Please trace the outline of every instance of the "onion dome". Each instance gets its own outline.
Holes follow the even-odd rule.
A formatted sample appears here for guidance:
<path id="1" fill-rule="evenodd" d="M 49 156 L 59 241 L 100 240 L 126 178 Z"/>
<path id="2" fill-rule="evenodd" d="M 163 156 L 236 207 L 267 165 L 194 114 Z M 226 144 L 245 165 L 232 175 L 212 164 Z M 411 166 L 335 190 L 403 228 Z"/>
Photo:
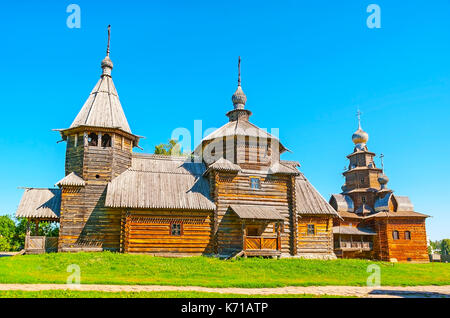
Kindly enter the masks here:
<path id="1" fill-rule="evenodd" d="M 383 173 L 381 173 L 378 177 L 378 181 L 380 184 L 382 189 L 384 189 L 385 188 L 387 183 L 389 182 L 389 178 Z"/>
<path id="2" fill-rule="evenodd" d="M 103 74 L 101 75 L 109 75 L 110 77 L 113 67 L 113 63 L 109 57 L 110 56 L 107 56 L 102 60 L 101 65 L 102 70 L 103 68 Z"/>
<path id="3" fill-rule="evenodd" d="M 247 98 L 242 89 L 240 85 L 241 84 L 239 84 L 235 92 L 232 96 L 232 100 L 234 107 L 234 109 L 244 109 Z"/>
<path id="4" fill-rule="evenodd" d="M 368 134 L 359 127 L 357 131 L 356 130 L 352 136 L 352 141 L 356 144 L 366 144 L 369 138 Z"/>
<path id="5" fill-rule="evenodd" d="M 361 122 L 360 117 L 361 113 L 358 109 L 357 115 L 358 121 L 358 129 L 353 133 L 352 138 L 353 143 L 355 144 L 357 149 L 362 150 L 365 148 L 365 145 L 369 139 L 369 137 L 367 133 L 361 128 Z"/>

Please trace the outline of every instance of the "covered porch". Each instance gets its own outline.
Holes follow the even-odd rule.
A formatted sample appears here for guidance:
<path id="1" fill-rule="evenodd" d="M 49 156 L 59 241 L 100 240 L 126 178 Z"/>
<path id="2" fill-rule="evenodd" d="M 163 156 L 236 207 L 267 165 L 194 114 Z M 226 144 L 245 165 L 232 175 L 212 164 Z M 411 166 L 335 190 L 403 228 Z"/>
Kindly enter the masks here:
<path id="1" fill-rule="evenodd" d="M 241 221 L 242 245 L 242 250 L 240 254 L 245 257 L 249 256 L 266 257 L 281 257 L 281 232 L 284 220 L 283 216 L 278 213 L 274 208 L 252 205 L 231 205 L 230 209 L 235 212 Z"/>
<path id="2" fill-rule="evenodd" d="M 16 213 L 16 218 L 23 218 L 27 219 L 27 225 L 24 248 L 26 254 L 40 254 L 48 252 L 57 252 L 58 248 L 58 237 L 51 237 L 39 235 L 39 224 L 42 222 L 59 222 L 61 199 L 61 189 L 35 188 L 26 188 Z"/>
<path id="3" fill-rule="evenodd" d="M 361 228 L 350 226 L 333 226 L 334 243 L 334 247 L 335 253 L 338 257 L 343 257 L 347 255 L 355 256 L 355 254 L 359 254 L 366 255 L 370 254 L 373 250 L 373 237 L 377 234 L 370 229 L 366 228 Z"/>

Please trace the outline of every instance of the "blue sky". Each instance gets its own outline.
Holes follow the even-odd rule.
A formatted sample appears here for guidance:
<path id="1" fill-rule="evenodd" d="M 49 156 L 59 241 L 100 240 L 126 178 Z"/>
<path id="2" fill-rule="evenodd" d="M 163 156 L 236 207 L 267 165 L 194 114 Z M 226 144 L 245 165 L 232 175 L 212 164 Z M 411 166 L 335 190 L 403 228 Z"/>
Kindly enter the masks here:
<path id="1" fill-rule="evenodd" d="M 370 135 L 369 150 L 385 155 L 385 171 L 390 179 L 389 185 L 397 194 L 410 196 L 417 211 L 432 215 L 427 221 L 428 234 L 432 240 L 450 237 L 450 210 L 447 203 L 450 196 L 449 148 L 450 88 L 450 1 L 373 1 L 381 7 L 381 29 L 369 29 L 366 25 L 368 1 L 238 1 L 73 1 L 81 7 L 81 29 L 69 29 L 66 24 L 66 7 L 72 2 L 58 1 L 26 1 L 4 3 L 0 12 L 0 27 L 2 46 L 0 53 L 0 85 L 3 132 L 0 136 L 2 176 L 0 180 L 0 214 L 14 214 L 23 191 L 19 186 L 50 187 L 64 175 L 65 146 L 51 129 L 69 127 L 100 75 L 100 63 L 105 54 L 106 26 L 112 24 L 111 57 L 114 63 L 113 77 L 133 133 L 146 136 L 141 145 L 145 152 L 152 152 L 155 144 L 167 141 L 175 127 L 183 127 L 193 130 L 194 120 L 202 120 L 204 129 L 223 125 L 227 120 L 225 113 L 232 108 L 231 97 L 236 87 L 237 57 L 242 55 L 242 85 L 248 99 L 247 108 L 253 111 L 252 122 L 263 128 L 279 128 L 281 141 L 294 153 L 283 154 L 283 159 L 299 160 L 304 173 L 325 198 L 339 191 L 343 181 L 341 173 L 353 148 L 351 136 L 357 127 L 355 113 L 358 105 L 362 112 L 362 126 Z"/>

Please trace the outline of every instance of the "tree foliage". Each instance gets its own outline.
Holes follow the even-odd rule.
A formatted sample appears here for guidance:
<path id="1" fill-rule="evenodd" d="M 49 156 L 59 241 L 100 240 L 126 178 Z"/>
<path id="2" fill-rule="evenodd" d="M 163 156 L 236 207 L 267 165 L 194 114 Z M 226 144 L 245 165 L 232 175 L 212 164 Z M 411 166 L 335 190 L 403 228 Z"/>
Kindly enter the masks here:
<path id="1" fill-rule="evenodd" d="M 181 149 L 181 147 L 177 140 L 171 139 L 170 139 L 167 144 L 162 143 L 156 146 L 155 145 L 155 149 L 154 154 L 157 154 L 171 156 L 182 156 Z"/>
<path id="2" fill-rule="evenodd" d="M 436 241 L 432 241 L 430 240 L 429 244 L 431 248 L 435 251 L 437 250 L 441 255 L 450 255 L 450 239 L 442 239 L 444 240 Z"/>
<path id="3" fill-rule="evenodd" d="M 25 243 L 25 239 L 27 227 L 27 220 L 24 218 L 15 219 L 8 215 L 0 216 L 0 251 L 17 251 L 23 249 Z M 59 234 L 59 228 L 57 224 L 50 222 L 40 222 L 38 232 L 38 233 L 34 235 L 43 236 L 57 237 Z M 30 224 L 31 230 L 33 233 L 34 229 L 34 224 Z"/>

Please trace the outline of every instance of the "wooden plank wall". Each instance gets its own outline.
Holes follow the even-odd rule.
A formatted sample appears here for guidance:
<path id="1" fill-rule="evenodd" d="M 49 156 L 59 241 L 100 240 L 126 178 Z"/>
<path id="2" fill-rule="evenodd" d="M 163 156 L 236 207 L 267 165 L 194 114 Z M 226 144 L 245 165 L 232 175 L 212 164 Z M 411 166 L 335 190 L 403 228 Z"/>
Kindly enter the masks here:
<path id="1" fill-rule="evenodd" d="M 333 253 L 333 237 L 332 230 L 333 220 L 331 216 L 310 215 L 303 215 L 298 218 L 298 254 L 309 254 L 313 253 L 315 254 L 319 253 L 328 254 Z M 315 235 L 307 235 L 307 224 L 314 224 L 315 228 Z"/>
<path id="2" fill-rule="evenodd" d="M 138 210 L 130 210 L 126 217 L 124 253 L 146 253 L 158 255 L 170 254 L 187 255 L 192 255 L 213 254 L 213 242 L 212 238 L 213 228 L 213 211 L 178 211 L 174 210 L 162 211 Z M 182 236 L 173 236 L 170 232 L 172 223 L 182 223 Z"/>

